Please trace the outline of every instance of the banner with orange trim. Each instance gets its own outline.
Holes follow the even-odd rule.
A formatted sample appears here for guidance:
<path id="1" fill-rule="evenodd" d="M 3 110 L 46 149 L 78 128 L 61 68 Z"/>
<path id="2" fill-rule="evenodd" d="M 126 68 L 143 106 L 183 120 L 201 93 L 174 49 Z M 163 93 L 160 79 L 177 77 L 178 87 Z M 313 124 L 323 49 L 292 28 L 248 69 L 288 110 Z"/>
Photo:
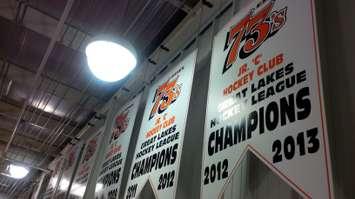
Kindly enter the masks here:
<path id="1" fill-rule="evenodd" d="M 85 193 L 88 181 L 94 165 L 99 146 L 102 136 L 104 129 L 104 127 L 103 127 L 94 134 L 85 142 L 85 146 L 76 172 L 75 175 L 72 185 L 70 189 L 70 196 L 69 198 L 77 199 L 78 198 L 83 198 L 83 197 Z"/>
<path id="2" fill-rule="evenodd" d="M 58 187 L 57 189 L 58 181 L 60 181 L 61 180 L 63 168 L 63 156 L 59 156 L 59 157 L 55 159 L 49 164 L 48 168 L 52 171 L 50 179 L 45 192 L 44 197 L 45 199 L 50 198 L 52 198 L 55 193 L 53 192 L 57 191 Z"/>
<path id="3" fill-rule="evenodd" d="M 149 92 L 142 123 L 135 151 L 124 198 L 126 199 L 137 198 L 147 198 L 150 196 L 154 198 L 167 199 L 171 199 L 175 198 L 181 154 L 186 122 L 194 71 L 197 53 L 197 50 L 195 50 L 154 83 L 152 85 Z"/>
<path id="4" fill-rule="evenodd" d="M 75 170 L 75 166 L 77 165 L 79 157 L 83 144 L 83 142 L 80 142 L 74 145 L 70 144 L 66 146 L 62 152 L 63 152 L 63 157 L 64 161 L 63 166 L 63 171 L 62 176 L 58 185 L 57 191 L 54 198 L 58 199 L 65 198 L 65 194 L 66 195 L 69 188 L 70 182 Z"/>
<path id="5" fill-rule="evenodd" d="M 241 166 L 249 155 L 263 165 L 300 197 L 321 199 L 333 198 L 328 140 L 323 103 L 320 67 L 318 49 L 316 25 L 313 0 L 261 0 L 255 1 L 238 12 L 214 38 L 211 66 L 203 150 L 203 158 L 201 194 L 201 199 L 215 199 L 219 198 L 228 199 L 241 197 L 240 187 L 247 189 L 246 184 L 242 185 Z M 261 186 L 264 182 L 255 182 Z"/>
<path id="6" fill-rule="evenodd" d="M 129 146 L 137 112 L 139 106 L 141 95 L 139 95 L 131 100 L 123 106 L 115 113 L 114 120 L 111 130 L 110 139 L 104 154 L 104 158 L 97 181 L 95 192 L 95 198 L 101 199 L 102 198 L 117 198 L 118 196 L 121 185 L 122 177 L 124 170 L 125 162 Z"/>

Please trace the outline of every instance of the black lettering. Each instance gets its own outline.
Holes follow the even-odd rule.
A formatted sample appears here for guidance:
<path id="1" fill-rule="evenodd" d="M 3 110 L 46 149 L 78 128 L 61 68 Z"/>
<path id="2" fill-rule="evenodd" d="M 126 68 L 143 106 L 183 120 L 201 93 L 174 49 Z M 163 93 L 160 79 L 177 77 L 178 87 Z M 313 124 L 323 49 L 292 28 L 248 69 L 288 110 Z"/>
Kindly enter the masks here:
<path id="1" fill-rule="evenodd" d="M 223 150 L 223 140 L 224 128 L 222 128 L 224 127 L 220 128 L 220 130 L 217 130 L 216 133 L 215 150 L 215 152 L 217 152 Z"/>
<path id="2" fill-rule="evenodd" d="M 225 135 L 225 139 L 223 149 L 227 148 L 228 147 L 233 145 L 233 141 L 232 128 L 231 126 L 227 126 L 226 129 Z"/>
<path id="3" fill-rule="evenodd" d="M 247 139 L 250 139 L 252 136 L 252 132 L 256 130 L 258 125 L 258 115 L 256 111 L 254 111 L 250 113 L 248 119 L 248 124 L 247 135 Z"/>
<path id="4" fill-rule="evenodd" d="M 266 113 L 265 120 L 266 126 L 269 131 L 275 130 L 277 127 L 279 118 L 278 107 L 277 103 L 275 102 L 271 102 L 266 108 Z"/>
<path id="5" fill-rule="evenodd" d="M 311 112 L 311 102 L 309 98 L 307 98 L 310 94 L 309 87 L 305 87 L 298 91 L 298 92 L 296 95 L 296 106 L 301 110 L 297 112 L 297 119 L 300 120 L 306 119 L 310 114 Z"/>
<path id="6" fill-rule="evenodd" d="M 215 141 L 215 131 L 211 133 L 209 137 L 208 146 L 208 152 L 209 156 L 212 156 L 214 153 L 214 147 L 212 146 L 214 141 Z"/>
<path id="7" fill-rule="evenodd" d="M 286 124 L 287 120 L 292 123 L 293 122 L 297 119 L 295 117 L 295 109 L 294 94 L 290 94 L 288 97 L 288 101 L 286 97 L 281 98 L 280 101 L 280 112 L 281 126 L 287 125 Z"/>
<path id="8" fill-rule="evenodd" d="M 245 127 L 246 123 L 245 118 L 242 118 L 239 124 L 236 124 L 234 127 L 234 144 L 241 143 L 239 142 L 245 141 L 246 137 L 246 129 Z"/>

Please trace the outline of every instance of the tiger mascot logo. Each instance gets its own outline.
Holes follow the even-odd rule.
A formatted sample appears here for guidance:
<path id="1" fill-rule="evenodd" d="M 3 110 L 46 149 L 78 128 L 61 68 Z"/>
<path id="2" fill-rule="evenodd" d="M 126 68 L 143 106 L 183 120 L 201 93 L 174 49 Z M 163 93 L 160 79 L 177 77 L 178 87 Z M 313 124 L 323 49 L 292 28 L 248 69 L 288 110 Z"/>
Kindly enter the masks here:
<path id="1" fill-rule="evenodd" d="M 97 146 L 97 140 L 95 139 L 91 139 L 93 140 L 90 140 L 86 149 L 83 161 L 84 162 L 88 161 L 94 154 L 96 150 Z"/>
<path id="2" fill-rule="evenodd" d="M 152 102 L 154 104 L 151 111 L 149 116 L 149 120 L 153 118 L 156 114 L 156 113 L 160 114 L 164 112 L 170 105 L 174 103 L 179 96 L 181 92 L 181 85 L 177 84 L 177 81 L 179 77 L 178 75 L 176 78 L 170 81 L 170 79 L 165 82 L 156 89 L 155 95 Z"/>
<path id="3" fill-rule="evenodd" d="M 114 126 L 110 141 L 110 143 L 118 139 L 126 130 L 128 126 L 129 120 L 128 116 L 128 112 L 127 112 L 120 114 L 116 117 L 115 122 L 115 126 Z"/>

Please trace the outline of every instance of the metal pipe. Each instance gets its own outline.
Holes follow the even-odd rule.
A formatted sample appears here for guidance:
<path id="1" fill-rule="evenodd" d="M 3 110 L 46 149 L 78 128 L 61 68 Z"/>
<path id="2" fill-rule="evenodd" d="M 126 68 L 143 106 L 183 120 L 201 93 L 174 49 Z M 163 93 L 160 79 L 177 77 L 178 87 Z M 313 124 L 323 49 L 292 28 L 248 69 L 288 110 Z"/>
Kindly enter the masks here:
<path id="1" fill-rule="evenodd" d="M 74 116 L 77 112 L 80 108 L 81 104 L 85 104 L 86 103 L 86 99 L 84 102 L 85 103 L 78 103 L 80 104 L 75 106 L 77 107 L 75 109 L 71 109 L 73 110 L 70 114 L 70 115 L 74 115 L 70 117 L 70 119 L 65 122 L 63 122 L 60 128 L 59 127 L 55 133 L 57 135 L 52 139 L 47 141 L 49 146 L 53 145 L 56 140 L 61 136 L 64 131 L 64 130 L 69 123 L 70 123 Z M 47 154 L 44 159 L 43 159 L 39 165 L 43 163 L 48 156 L 48 154 Z M 44 145 L 42 144 L 43 145 L 39 148 L 42 149 Z M 89 84 L 87 88 L 88 88 L 90 84 Z M 84 95 L 84 94 L 85 93 L 81 94 Z"/>
<path id="2" fill-rule="evenodd" d="M 5 80 L 8 74 L 9 68 L 10 68 L 10 64 L 6 62 L 7 64 L 4 66 L 6 67 L 4 73 L 1 77 L 0 93 L 0 99 L 2 98 L 3 94 L 3 89 Z"/>
<path id="3" fill-rule="evenodd" d="M 0 187 L 8 187 L 11 186 L 5 183 L 0 182 Z M 2 172 L 1 174 L 3 174 Z"/>
<path id="4" fill-rule="evenodd" d="M 192 8 L 191 8 L 185 4 L 185 1 L 173 0 L 164 0 L 166 1 L 172 5 L 182 10 L 186 13 L 188 13 L 192 11 Z"/>
<path id="5" fill-rule="evenodd" d="M 19 20 L 17 22 L 18 24 L 22 24 L 28 8 L 28 1 L 30 0 L 26 0 L 26 2 L 24 4 L 24 8 L 21 15 Z"/>
<path id="6" fill-rule="evenodd" d="M 20 0 L 18 3 L 16 10 L 15 19 L 14 19 L 17 24 L 17 22 L 20 14 L 20 10 L 22 9 L 22 4 L 26 3 L 25 2 L 25 0 Z"/>
<path id="7" fill-rule="evenodd" d="M 34 123 L 34 124 L 39 126 L 43 128 L 40 129 L 44 129 L 46 127 L 44 127 L 39 124 L 38 124 L 40 119 L 44 112 L 46 112 L 45 110 L 47 106 L 51 100 L 54 94 L 55 94 L 55 90 L 58 88 L 59 84 L 57 83 L 54 91 L 51 92 L 49 97 L 44 101 L 44 100 L 47 92 L 42 90 L 43 94 L 39 101 L 38 102 L 34 111 L 32 111 L 32 113 L 31 117 L 29 121 L 30 122 Z M 41 110 L 39 114 L 37 114 L 37 118 L 33 121 L 32 120 L 32 116 L 34 116 L 36 112 L 36 110 Z M 24 132 L 28 132 L 28 134 L 31 134 L 33 132 L 33 128 L 31 129 L 30 130 L 28 125 L 28 127 L 27 130 Z M 40 106 L 42 103 L 43 100 L 44 102 L 44 104 L 41 108 Z M 35 136 L 35 138 L 39 138 L 40 134 L 36 134 L 39 136 Z M 50 87 L 48 86 L 46 90 Z M 47 84 L 50 85 L 50 84 L 51 83 Z M 55 112 L 51 113 L 54 114 L 54 113 Z M 27 131 L 29 130 L 29 132 Z"/>
<path id="8" fill-rule="evenodd" d="M 42 96 L 38 102 L 37 105 L 36 109 L 32 112 L 32 116 L 31 117 L 30 122 L 32 122 L 32 117 L 36 111 L 38 108 L 39 110 L 39 105 L 42 104 L 42 100 L 44 100 L 44 98 L 47 92 L 46 92 L 50 87 L 52 83 L 52 82 L 56 83 L 56 85 L 52 92 L 50 92 L 50 98 L 49 96 L 47 101 L 46 99 L 45 105 L 42 107 L 41 108 L 42 110 L 38 116 L 37 114 L 37 118 L 35 124 L 37 124 L 43 113 L 44 113 L 47 106 L 50 101 L 54 95 L 56 91 L 59 86 L 59 84 L 58 82 L 51 81 L 44 90 Z M 61 67 L 61 64 L 57 64 L 55 71 L 59 70 L 58 73 L 60 73 L 63 69 L 65 67 Z M 61 35 L 60 41 L 62 42 L 65 33 Z M 41 131 L 37 134 L 36 138 L 37 138 L 41 135 Z M 60 59 L 63 59 L 63 52 L 60 56 Z M 33 131 L 33 129 L 30 129 L 30 132 L 27 134 L 31 134 Z M 52 114 L 54 114 L 56 109 L 55 108 L 52 112 Z M 68 28 L 68 26 L 66 26 L 66 31 Z M 74 54 L 71 59 L 73 60 Z M 39 87 L 37 90 L 41 89 L 40 88 L 40 85 Z M 50 115 L 50 119 L 52 116 L 53 115 Z M 27 127 L 26 131 L 26 133 L 28 129 Z M 42 80 L 41 83 L 43 80 L 42 78 Z M 40 129 L 42 130 L 44 129 Z"/>
<path id="9" fill-rule="evenodd" d="M 60 185 L 61 177 L 62 179 L 63 172 L 59 172 L 59 174 L 57 178 L 55 186 L 52 194 L 51 195 L 50 199 L 54 199 Z M 59 170 L 60 171 L 62 170 L 64 166 L 64 162 L 63 161 L 60 163 Z M 64 158 L 62 157 L 61 159 L 63 160 Z"/>
<path id="10" fill-rule="evenodd" d="M 71 84 L 75 81 L 77 76 L 84 70 L 82 69 L 81 69 L 73 76 L 72 81 L 68 86 L 66 86 L 67 88 L 64 93 L 64 95 L 60 98 L 53 111 L 51 112 L 54 113 L 69 91 L 70 85 Z M 80 44 L 77 50 L 80 50 L 81 45 L 84 43 L 85 39 L 88 35 L 89 34 L 85 34 L 84 38 L 80 41 Z M 44 125 L 44 127 L 48 124 L 52 116 L 51 114 L 50 116 Z M 69 26 L 71 26 L 70 21 L 66 24 L 66 28 L 65 31 L 67 31 Z M 64 123 L 65 121 L 65 120 L 63 121 L 67 114 L 58 122 L 60 123 Z M 93 8 L 94 4 L 95 3 L 91 3 L 89 8 Z M 70 135 L 66 134 L 64 134 L 64 136 L 73 138 Z M 49 140 L 51 135 L 49 135 L 45 141 L 46 142 Z M 74 60 L 74 56 L 72 56 L 71 60 L 71 64 Z M 71 45 L 75 38 L 73 38 L 69 45 Z M 53 130 L 57 128 L 59 124 L 49 133 L 51 134 Z M 66 34 L 63 34 L 61 40 L 62 41 L 65 35 Z M 82 32 L 84 32 L 77 28 L 73 28 Z M 39 134 L 41 133 L 43 129 L 41 129 L 39 133 Z M 84 18 L 88 18 L 89 15 L 88 15 Z M 99 97 L 96 98 L 100 99 Z M 78 33 L 78 31 L 75 32 Z M 80 91 L 81 93 L 83 92 L 81 91 Z M 86 90 L 85 88 L 84 90 Z"/>
<path id="11" fill-rule="evenodd" d="M 42 126 L 44 128 L 41 128 L 35 137 L 38 138 L 39 138 L 39 137 L 44 129 L 45 129 L 49 122 L 52 118 L 55 113 L 55 112 L 68 93 L 70 89 L 71 88 L 66 88 L 66 90 L 65 90 L 63 95 L 58 101 L 51 112 L 50 116 L 48 117 L 46 121 Z M 59 121 L 58 122 L 57 120 L 58 124 L 62 122 L 63 118 Z M 38 122 L 39 118 L 37 118 L 36 123 Z M 66 134 L 65 136 L 71 136 Z M 59 85 L 58 83 L 57 85 Z M 49 134 L 48 136 L 50 136 Z M 48 137 L 47 138 L 48 140 Z"/>
<path id="12" fill-rule="evenodd" d="M 55 31 L 53 36 L 52 37 L 47 49 L 43 57 L 36 74 L 34 80 L 35 84 L 33 85 L 36 85 L 38 80 L 39 79 L 44 68 L 48 60 L 50 55 L 54 48 L 57 40 L 59 36 L 66 19 L 69 15 L 72 6 L 75 0 L 68 0 L 59 22 L 58 23 Z M 12 134 L 8 143 L 7 144 L 5 149 L 2 155 L 5 157 L 8 150 L 16 135 L 16 132 L 18 128 L 21 121 L 21 119 L 24 113 L 27 106 L 28 101 L 26 99 L 25 101 L 22 108 Z M 35 90 L 35 86 L 32 86 L 29 100 L 33 97 Z"/>
<path id="13" fill-rule="evenodd" d="M 50 94 L 50 98 L 49 96 L 48 99 L 45 103 L 44 107 L 42 107 L 43 111 L 41 112 L 40 113 L 37 117 L 35 124 L 37 124 L 40 118 L 45 111 L 46 108 L 48 104 L 54 95 L 56 91 L 59 86 L 59 83 L 57 82 L 55 82 L 56 84 L 55 88 L 53 90 Z M 46 91 L 43 91 L 43 96 L 38 103 L 38 105 L 41 104 L 47 90 L 49 89 L 52 82 L 51 82 L 47 85 L 46 89 L 43 89 Z M 59 73 L 63 70 L 64 67 L 60 67 L 61 65 L 62 64 L 58 64 L 55 69 L 55 71 L 59 70 Z M 64 37 L 65 33 L 61 35 L 60 41 L 62 42 L 62 41 Z M 54 114 L 57 107 L 52 111 L 52 114 Z M 32 113 L 36 112 L 36 110 L 37 110 L 39 106 L 37 106 L 37 109 L 35 109 Z M 37 134 L 36 138 L 40 136 L 41 130 L 40 133 Z M 63 59 L 63 54 L 61 54 L 60 59 Z M 33 132 L 33 128 L 32 130 L 31 128 L 29 134 Z M 74 56 L 74 54 L 71 59 L 72 61 Z M 66 26 L 66 31 L 68 28 L 68 26 Z M 50 115 L 50 119 L 52 116 L 53 115 Z M 31 120 L 32 122 L 32 118 L 31 116 Z"/>
<path id="14" fill-rule="evenodd" d="M 36 189 L 33 194 L 33 197 L 31 197 L 35 199 L 39 198 L 42 188 L 44 185 L 45 180 L 46 176 L 46 174 L 42 174 L 40 177 L 40 179 L 38 183 L 38 185 Z"/>
<path id="15" fill-rule="evenodd" d="M 133 21 L 123 34 L 123 36 L 126 36 L 131 29 L 132 27 L 133 29 L 133 27 L 144 12 L 145 10 L 148 6 L 152 0 L 148 0 L 145 4 L 144 6 L 137 15 Z"/>
<path id="16" fill-rule="evenodd" d="M 23 181 L 18 180 L 17 183 L 20 185 L 18 185 L 15 183 L 12 190 L 9 194 L 9 195 L 11 198 L 15 198 L 16 191 L 18 188 L 18 186 L 23 186 L 26 182 L 27 184 L 27 180 Z"/>
<path id="17" fill-rule="evenodd" d="M 68 125 L 71 121 L 73 117 L 70 116 L 74 114 L 79 110 L 79 109 L 83 103 L 81 102 L 87 89 L 88 89 L 91 83 L 91 80 L 84 90 L 82 90 L 79 102 L 71 107 L 71 111 L 66 113 L 66 114 L 62 119 L 63 121 L 59 123 L 58 124 L 49 134 L 50 134 L 47 138 L 42 144 L 39 148 L 39 150 L 42 150 L 45 144 L 48 143 L 48 146 L 52 146 L 57 139 L 63 134 L 64 130 Z M 46 155 L 41 161 L 38 165 L 41 165 L 49 155 L 47 152 Z M 57 135 L 55 137 L 51 139 L 50 135 L 54 133 L 55 134 Z M 70 117 L 70 119 L 64 119 L 68 117 Z"/>
<path id="18" fill-rule="evenodd" d="M 30 4 L 29 3 L 28 7 L 42 14 L 47 16 L 48 17 L 52 18 L 54 20 L 58 21 L 61 20 L 57 17 L 48 12 L 43 9 L 36 7 Z M 66 22 L 65 25 L 71 27 L 69 28 L 77 29 L 81 32 L 85 32 L 85 30 L 81 28 L 71 24 L 72 23 Z M 91 36 L 90 33 L 86 33 L 90 36 Z"/>
<path id="19" fill-rule="evenodd" d="M 5 95 L 6 97 L 8 95 L 11 89 L 13 82 L 13 80 L 10 80 L 6 88 Z"/>
<path id="20" fill-rule="evenodd" d="M 31 115 L 29 120 L 28 121 L 28 122 L 32 122 L 32 118 L 33 118 L 35 113 L 38 108 L 39 110 L 39 106 L 41 102 L 43 97 L 45 96 L 43 95 L 42 97 L 38 97 L 41 99 L 38 100 L 36 106 L 35 104 L 35 109 L 31 112 L 33 113 L 29 113 L 29 107 L 27 107 L 28 114 L 30 114 Z M 41 88 L 44 79 L 42 78 L 39 85 L 36 90 L 39 90 L 40 92 L 40 86 Z M 32 107 L 33 106 L 35 98 L 36 97 L 32 97 L 32 99 L 29 99 L 32 101 L 29 103 Z M 29 127 L 29 126 L 23 131 L 26 132 L 27 132 L 27 131 Z M 26 117 L 26 113 L 25 111 L 23 118 L 24 116 L 24 120 Z"/>
<path id="21" fill-rule="evenodd" d="M 19 150 L 17 154 L 16 153 L 14 158 L 18 158 L 16 157 L 20 156 L 21 152 Z M 43 80 L 42 78 L 41 81 L 38 87 L 37 86 L 37 90 L 39 90 L 42 84 Z M 27 156 L 27 153 L 25 153 L 25 155 L 23 157 L 23 162 Z M 29 103 L 32 104 L 34 100 L 34 96 L 31 100 L 30 98 L 31 102 Z M 20 146 L 21 144 L 24 145 L 24 141 L 22 139 L 22 143 L 19 143 Z M 26 109 L 25 112 L 23 116 L 25 119 L 26 113 Z M 26 126 L 24 127 L 25 129 L 23 132 L 26 132 Z M 29 107 L 25 108 L 28 109 L 28 108 Z"/>
<path id="22" fill-rule="evenodd" d="M 82 72 L 82 70 L 80 70 L 76 73 L 78 74 Z M 63 100 L 66 94 L 62 97 L 61 101 L 62 100 Z M 66 91 L 68 91 L 70 90 L 68 87 Z M 47 122 L 49 122 L 50 118 L 48 118 Z M 48 157 L 48 153 L 46 153 L 46 157 Z M 56 104 L 59 105 L 59 104 L 60 103 Z M 76 76 L 75 74 L 74 77 Z M 42 128 L 41 130 L 43 130 Z M 66 93 L 67 93 L 68 92 L 66 92 Z M 57 107 L 57 106 L 56 105 L 56 107 Z M 56 108 L 55 107 L 55 109 L 56 109 Z M 54 111 L 54 110 L 53 109 L 53 111 Z M 52 116 L 52 115 L 51 114 L 51 116 Z M 26 155 L 27 155 L 27 154 L 26 153 Z M 40 167 L 39 166 L 39 168 L 40 168 Z M 16 186 L 15 185 L 15 187 L 16 187 Z"/>
<path id="23" fill-rule="evenodd" d="M 69 92 L 70 88 L 67 88 L 64 93 L 62 97 L 60 98 L 51 112 L 51 114 L 47 119 L 47 120 L 43 126 L 45 129 L 46 127 L 54 114 L 57 109 L 66 96 Z M 43 128 L 38 132 L 38 136 L 35 137 L 38 137 L 40 135 L 43 130 Z M 59 121 L 58 120 L 58 125 L 64 120 L 62 119 L 66 116 L 62 116 L 64 117 Z M 50 136 L 50 132 L 49 134 L 48 136 Z M 48 137 L 47 138 L 46 140 L 48 140 Z M 56 126 L 55 128 L 57 128 Z M 69 134 L 68 136 L 70 136 Z"/>
<path id="24" fill-rule="evenodd" d="M 88 85 L 82 92 L 80 97 L 81 99 L 80 99 L 78 104 L 74 104 L 70 109 L 71 111 L 66 113 L 66 115 L 62 118 L 63 120 L 63 122 L 58 124 L 56 128 L 55 128 L 50 132 L 51 135 L 53 130 L 56 129 L 55 132 L 57 138 L 60 134 L 57 134 L 60 130 L 61 129 L 64 127 L 64 128 L 69 124 L 72 119 L 71 116 L 72 118 L 73 113 L 75 114 L 80 107 L 81 104 L 82 98 L 85 94 L 86 91 L 89 87 L 91 83 L 91 80 Z M 47 142 L 51 142 L 49 141 L 54 139 L 51 139 L 50 135 L 47 137 L 49 138 L 44 141 L 40 148 L 42 149 L 43 145 Z M 71 119 L 68 119 L 69 118 Z"/>
<path id="25" fill-rule="evenodd" d="M 4 61 L 2 61 L 2 65 L 0 73 L 1 84 L 0 85 L 0 90 L 1 92 L 1 87 L 4 87 L 2 86 L 3 84 L 3 79 L 2 81 L 3 77 L 2 79 L 3 75 L 3 72 L 4 74 L 5 68 L 6 68 L 8 63 Z"/>
<path id="26" fill-rule="evenodd" d="M 51 112 L 51 114 L 48 118 L 44 125 L 42 126 L 45 128 L 54 114 L 57 109 L 68 93 L 70 89 L 70 87 L 66 87 L 66 88 L 63 95 L 58 101 Z M 75 81 L 77 76 L 84 70 L 82 68 L 73 75 L 72 81 L 69 83 L 71 84 Z M 57 83 L 57 85 L 52 93 L 50 98 L 52 98 L 52 97 L 57 89 L 59 85 L 59 83 Z M 72 63 L 74 60 L 75 55 L 73 55 L 72 54 L 70 63 Z M 36 138 L 40 135 L 43 130 L 42 128 L 37 135 Z M 36 123 L 37 123 L 39 118 L 37 118 Z M 59 66 L 59 64 L 56 69 L 57 70 Z M 47 103 L 45 107 L 46 107 L 48 103 Z M 42 111 L 40 115 L 43 113 Z M 62 120 L 58 121 L 61 122 L 61 121 Z"/>
<path id="27" fill-rule="evenodd" d="M 45 74 L 41 74 L 42 77 L 51 81 L 58 83 L 64 87 L 68 87 L 76 91 L 80 92 L 81 90 L 78 88 L 72 85 L 70 85 L 70 83 L 63 82 L 47 75 Z M 10 60 L 8 60 L 8 63 L 12 66 L 22 70 L 26 71 L 30 73 L 34 73 L 36 72 L 30 69 L 24 66 L 17 63 L 13 62 Z M 102 100 L 103 99 L 99 97 L 101 96 L 95 95 L 95 93 L 92 93 L 90 94 L 98 100 Z M 0 58 L 2 61 L 3 59 Z"/>
<path id="28" fill-rule="evenodd" d="M 39 165 L 43 164 L 43 163 L 50 154 L 45 151 L 45 158 L 43 158 L 41 162 L 40 161 Z M 74 131 L 78 128 L 79 124 L 78 122 L 77 124 L 69 133 L 69 135 L 73 134 Z M 65 140 L 64 140 L 57 146 L 62 146 L 60 145 L 64 144 Z M 99 102 L 98 102 L 95 107 L 99 104 L 101 103 Z M 71 139 L 73 139 L 72 137 Z M 51 146 L 50 144 L 49 146 Z"/>
<path id="29" fill-rule="evenodd" d="M 158 2 L 152 10 L 151 14 L 144 20 L 148 21 L 150 23 L 155 16 L 159 11 L 160 9 L 163 5 L 161 1 L 161 0 L 158 1 Z M 144 30 L 146 30 L 146 28 L 148 24 L 149 23 L 143 23 L 145 24 L 141 26 L 140 29 L 136 30 L 135 33 L 134 37 L 132 38 L 135 38 L 140 35 L 140 33 Z M 179 9 L 175 9 L 173 14 L 172 12 L 171 15 L 170 15 L 168 20 L 170 20 L 170 17 L 175 14 L 175 12 Z M 163 27 L 164 27 L 166 23 L 164 23 Z M 136 19 L 138 19 L 137 16 Z"/>
<path id="30" fill-rule="evenodd" d="M 82 73 L 83 69 L 82 67 L 78 72 L 74 74 L 71 83 L 70 83 L 66 87 L 66 89 L 62 97 L 60 98 L 52 111 L 52 113 L 47 120 L 43 126 L 45 128 L 51 119 L 55 111 L 59 106 L 64 99 L 71 87 L 69 86 L 75 81 L 77 76 Z M 51 139 L 50 138 L 50 137 L 53 131 L 56 129 L 58 128 L 58 130 L 57 131 L 59 130 L 58 126 L 61 122 L 62 123 L 64 124 L 65 120 L 62 120 L 66 117 L 67 113 L 59 122 L 58 124 L 49 134 L 47 138 L 45 139 L 44 143 Z M 79 50 L 81 46 L 84 43 L 85 39 L 88 35 L 89 34 L 85 34 L 84 38 L 80 41 L 80 44 L 78 48 Z M 72 139 L 75 137 L 70 136 L 71 132 L 69 135 L 64 133 L 64 136 Z M 65 31 L 67 31 L 69 26 L 70 26 L 70 22 L 68 22 Z M 63 38 L 64 38 L 65 34 L 63 34 L 60 41 L 62 42 Z M 38 135 L 40 135 L 43 130 L 43 128 L 39 131 Z M 71 64 L 74 60 L 74 56 L 72 56 L 71 60 Z M 47 158 L 49 154 L 47 152 L 46 154 L 46 158 Z M 89 7 L 93 7 L 93 3 L 89 5 L 91 6 Z M 75 126 L 74 130 L 78 125 L 78 122 Z M 72 40 L 70 43 L 71 43 L 74 41 Z M 34 161 L 31 162 L 35 162 L 35 159 Z M 87 90 L 85 89 L 84 89 L 85 91 Z M 97 97 L 98 99 L 100 98 L 98 97 Z M 44 147 L 39 147 L 42 148 Z M 76 89 L 75 87 L 74 89 Z M 83 92 L 82 90 L 81 92 Z"/>
<path id="31" fill-rule="evenodd" d="M 17 187 L 18 186 L 20 186 L 18 185 L 22 183 L 18 180 L 16 182 L 15 180 L 15 184 L 14 182 L 11 187 L 8 189 L 7 190 L 7 195 L 11 197 L 12 197 L 13 194 Z"/>

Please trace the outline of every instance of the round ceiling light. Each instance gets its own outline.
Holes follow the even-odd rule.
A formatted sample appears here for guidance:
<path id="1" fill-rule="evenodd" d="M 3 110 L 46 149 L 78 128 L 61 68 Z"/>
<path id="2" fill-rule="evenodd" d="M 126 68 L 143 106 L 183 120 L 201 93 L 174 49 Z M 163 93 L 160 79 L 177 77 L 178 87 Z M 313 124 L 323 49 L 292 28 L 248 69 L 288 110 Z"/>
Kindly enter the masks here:
<path id="1" fill-rule="evenodd" d="M 29 170 L 27 168 L 20 166 L 12 164 L 10 164 L 9 167 L 9 171 L 10 177 L 17 179 L 21 179 L 25 177 L 29 172 Z"/>
<path id="2" fill-rule="evenodd" d="M 103 39 L 96 39 L 91 42 L 87 45 L 85 53 L 86 53 L 88 65 L 92 73 L 99 79 L 108 82 L 114 82 L 122 79 L 126 77 L 135 67 L 137 63 L 137 60 L 135 52 L 133 48 L 129 43 L 122 40 L 120 41 L 115 41 Z"/>

